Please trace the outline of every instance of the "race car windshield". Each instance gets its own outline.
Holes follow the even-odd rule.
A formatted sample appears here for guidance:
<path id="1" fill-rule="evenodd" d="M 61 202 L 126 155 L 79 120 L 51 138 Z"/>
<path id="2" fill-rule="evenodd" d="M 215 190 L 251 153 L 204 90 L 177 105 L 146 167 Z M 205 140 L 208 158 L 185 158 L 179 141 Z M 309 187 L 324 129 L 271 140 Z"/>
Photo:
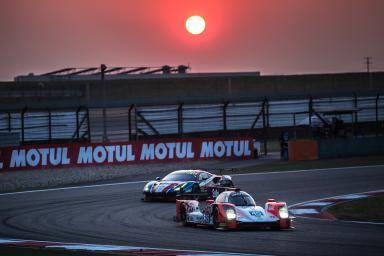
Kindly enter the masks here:
<path id="1" fill-rule="evenodd" d="M 231 194 L 228 199 L 228 202 L 233 204 L 237 206 L 254 206 L 256 205 L 253 199 L 249 195 L 241 194 Z"/>
<path id="2" fill-rule="evenodd" d="M 194 181 L 196 180 L 196 176 L 194 174 L 190 173 L 170 173 L 161 180 L 166 181 Z"/>

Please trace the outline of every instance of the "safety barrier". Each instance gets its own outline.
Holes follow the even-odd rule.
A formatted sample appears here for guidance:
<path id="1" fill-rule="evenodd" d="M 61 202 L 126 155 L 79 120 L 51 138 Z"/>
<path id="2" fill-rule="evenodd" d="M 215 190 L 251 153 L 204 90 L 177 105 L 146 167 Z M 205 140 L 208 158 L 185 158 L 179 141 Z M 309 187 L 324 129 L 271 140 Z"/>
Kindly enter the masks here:
<path id="1" fill-rule="evenodd" d="M 331 158 L 364 156 L 375 155 L 384 155 L 384 136 L 376 136 L 374 137 L 367 137 L 345 138 L 320 139 L 318 140 L 288 141 L 288 160 L 311 160 Z"/>
<path id="2" fill-rule="evenodd" d="M 319 151 L 319 158 L 328 158 L 347 157 L 358 156 L 379 155 L 384 154 L 384 137 L 380 136 L 376 137 L 350 138 L 323 139 L 318 141 Z"/>
<path id="3" fill-rule="evenodd" d="M 288 144 L 288 159 L 291 160 L 316 160 L 319 158 L 318 149 L 318 142 L 314 140 L 304 140 L 300 141 L 289 141 Z"/>
<path id="4" fill-rule="evenodd" d="M 0 170 L 15 170 L 42 169 L 64 167 L 99 166 L 100 165 L 122 165 L 144 163 L 157 163 L 166 162 L 210 160 L 214 159 L 218 160 L 235 159 L 248 159 L 253 157 L 253 141 L 249 138 L 236 138 L 184 139 L 145 140 L 132 142 L 104 143 L 77 143 L 57 145 L 41 145 L 0 148 Z"/>

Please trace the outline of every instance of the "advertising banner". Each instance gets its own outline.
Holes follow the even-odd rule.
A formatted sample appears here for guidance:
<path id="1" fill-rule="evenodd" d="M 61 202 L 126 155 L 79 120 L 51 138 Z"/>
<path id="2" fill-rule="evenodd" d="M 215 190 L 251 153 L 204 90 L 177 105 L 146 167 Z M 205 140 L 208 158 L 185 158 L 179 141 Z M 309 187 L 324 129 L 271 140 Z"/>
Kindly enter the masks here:
<path id="1" fill-rule="evenodd" d="M 148 140 L 129 142 L 103 143 L 79 143 L 63 144 L 41 145 L 32 145 L 17 147 L 0 148 L 0 171 L 22 170 L 35 169 L 45 169 L 67 167 L 96 166 L 105 165 L 120 165 L 148 163 L 159 163 L 166 162 L 212 160 L 239 159 L 247 159 L 253 156 L 253 146 L 251 138 L 222 139 L 218 138 L 206 138 L 202 139 L 178 139 Z"/>

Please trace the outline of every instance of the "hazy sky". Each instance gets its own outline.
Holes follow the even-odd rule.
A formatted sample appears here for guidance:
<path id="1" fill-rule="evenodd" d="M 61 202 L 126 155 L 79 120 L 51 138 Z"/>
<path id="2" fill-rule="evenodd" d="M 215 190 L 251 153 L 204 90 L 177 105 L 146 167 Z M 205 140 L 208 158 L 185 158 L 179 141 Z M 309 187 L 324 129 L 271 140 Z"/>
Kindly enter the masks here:
<path id="1" fill-rule="evenodd" d="M 285 74 L 364 71 L 364 56 L 373 57 L 373 70 L 384 70 L 384 0 L 0 0 L 0 81 L 12 80 L 14 76 L 31 72 L 37 74 L 67 67 L 93 67 L 104 63 L 108 66 L 153 66 L 190 64 L 193 72 L 244 71 L 260 71 L 264 74 Z M 184 23 L 187 17 L 198 14 L 206 19 L 206 29 L 202 35 L 191 35 L 186 32 Z"/>

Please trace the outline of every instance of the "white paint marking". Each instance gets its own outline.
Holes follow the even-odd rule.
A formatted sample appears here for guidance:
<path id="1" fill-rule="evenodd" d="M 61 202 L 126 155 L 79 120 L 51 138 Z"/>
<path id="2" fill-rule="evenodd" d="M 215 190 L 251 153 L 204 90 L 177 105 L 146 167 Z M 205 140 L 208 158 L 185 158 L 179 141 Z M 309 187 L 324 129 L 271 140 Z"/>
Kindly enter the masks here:
<path id="1" fill-rule="evenodd" d="M 35 193 L 40 192 L 56 191 L 63 190 L 79 189 L 88 188 L 101 187 L 110 186 L 125 185 L 132 184 L 136 184 L 145 183 L 149 181 L 133 181 L 131 182 L 127 182 L 113 183 L 103 184 L 93 185 L 77 186 L 58 188 L 46 189 L 34 190 L 26 191 L 14 192 L 4 193 L 0 194 L 0 196 L 12 195 L 19 194 Z"/>
<path id="2" fill-rule="evenodd" d="M 308 203 L 302 204 L 302 206 L 325 206 L 333 204 L 335 202 L 312 202 Z"/>
<path id="3" fill-rule="evenodd" d="M 266 256 L 268 255 L 252 254 L 233 253 L 219 252 L 213 252 L 192 250 L 170 249 L 161 248 L 143 247 L 124 246 L 104 245 L 89 244 L 71 243 L 67 243 L 44 241 L 28 240 L 8 239 L 4 239 L 0 238 L 0 244 L 2 243 L 6 244 L 7 243 L 20 243 L 22 246 L 22 243 L 31 243 L 29 242 L 38 243 L 46 243 L 52 245 L 46 245 L 42 247 L 49 248 L 61 248 L 71 250 L 80 250 L 103 251 L 126 250 L 151 250 L 168 251 L 183 252 L 182 256 L 186 252 L 192 255 L 196 255 L 219 256 L 230 256 L 228 255 L 234 256 L 238 255 L 239 256 Z"/>
<path id="4" fill-rule="evenodd" d="M 290 212 L 295 215 L 313 214 L 320 214 L 318 213 L 320 212 L 315 209 L 291 209 Z"/>
<path id="5" fill-rule="evenodd" d="M 279 174 L 300 173 L 305 172 L 309 172 L 326 171 L 330 171 L 347 170 L 351 169 L 368 168 L 379 168 L 379 167 L 383 168 L 384 166 L 384 165 L 370 165 L 366 166 L 362 166 L 344 167 L 331 168 L 311 169 L 296 170 L 288 171 L 280 171 L 262 172 L 238 174 L 232 174 L 229 176 L 243 176 L 260 175 Z"/>
<path id="6" fill-rule="evenodd" d="M 351 221 L 339 220 L 342 222 L 350 223 L 363 224 L 378 225 L 384 225 L 384 223 L 378 222 L 371 222 L 355 221 Z"/>
<path id="7" fill-rule="evenodd" d="M 46 248 L 55 248 L 59 249 L 60 248 L 70 250 L 78 250 L 97 251 L 111 251 L 130 250 L 137 250 L 144 249 L 141 247 L 119 246 L 99 245 L 86 244 L 82 245 L 54 245 L 46 246 Z"/>
<path id="8" fill-rule="evenodd" d="M 17 241 L 19 240 L 7 239 L 1 239 L 0 237 L 0 244 L 7 243 L 19 242 Z"/>
<path id="9" fill-rule="evenodd" d="M 337 196 L 332 198 L 334 199 L 349 200 L 364 198 L 370 197 L 368 195 L 352 194 L 351 195 Z"/>

